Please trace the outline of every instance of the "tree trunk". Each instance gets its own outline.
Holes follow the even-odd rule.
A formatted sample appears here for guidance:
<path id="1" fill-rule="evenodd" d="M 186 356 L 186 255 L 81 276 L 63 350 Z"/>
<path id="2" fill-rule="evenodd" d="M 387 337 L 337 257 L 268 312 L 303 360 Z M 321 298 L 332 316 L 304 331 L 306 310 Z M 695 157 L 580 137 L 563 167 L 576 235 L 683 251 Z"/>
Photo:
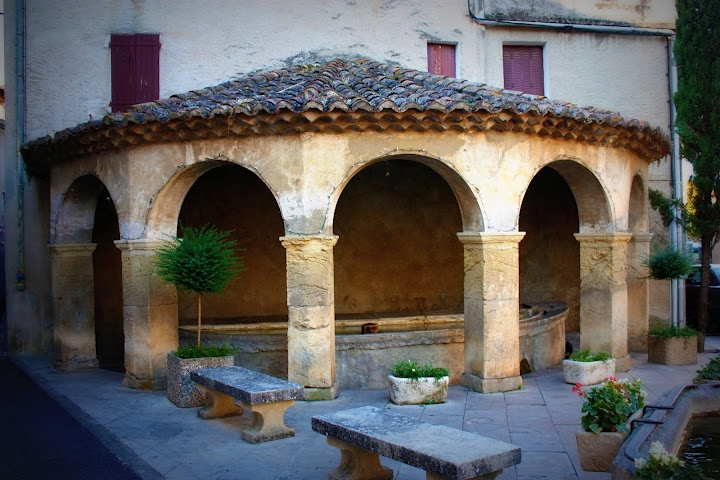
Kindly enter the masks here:
<path id="1" fill-rule="evenodd" d="M 199 348 L 201 341 L 201 295 L 202 294 L 198 293 L 198 316 L 197 337 L 197 345 Z"/>

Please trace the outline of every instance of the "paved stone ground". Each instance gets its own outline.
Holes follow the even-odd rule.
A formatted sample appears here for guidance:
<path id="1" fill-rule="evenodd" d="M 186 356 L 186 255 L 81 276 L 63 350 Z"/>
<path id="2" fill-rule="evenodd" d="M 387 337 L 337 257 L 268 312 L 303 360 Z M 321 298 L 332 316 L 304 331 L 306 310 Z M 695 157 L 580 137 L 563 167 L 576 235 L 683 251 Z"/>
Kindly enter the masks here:
<path id="1" fill-rule="evenodd" d="M 326 437 L 311 431 L 310 420 L 313 415 L 367 405 L 391 409 L 413 417 L 517 444 L 522 448 L 522 462 L 513 468 L 506 469 L 498 480 L 562 479 L 609 480 L 610 474 L 583 472 L 580 467 L 574 433 L 579 428 L 581 400 L 563 380 L 561 367 L 556 367 L 525 376 L 523 390 L 494 394 L 480 394 L 461 387 L 450 387 L 447 404 L 425 406 L 397 406 L 389 402 L 388 390 L 343 390 L 336 400 L 323 402 L 298 402 L 285 413 L 286 424 L 296 429 L 296 437 L 259 444 L 249 444 L 240 438 L 239 427 L 250 422 L 249 416 L 210 420 L 199 419 L 195 408 L 179 409 L 167 399 L 164 391 L 151 392 L 131 390 L 121 386 L 122 375 L 112 371 L 90 370 L 69 373 L 52 370 L 50 360 L 27 357 L 14 357 L 14 361 L 53 396 L 74 405 L 92 420 L 100 434 L 109 434 L 127 448 L 127 454 L 145 462 L 165 478 L 173 480 L 209 479 L 225 480 L 266 479 L 324 479 L 339 464 L 339 450 L 326 444 Z M 672 367 L 648 363 L 646 354 L 632 355 L 632 369 L 620 377 L 642 378 L 650 402 L 676 384 L 691 382 L 699 365 Z M 395 480 L 422 480 L 426 475 L 420 470 L 382 457 L 382 463 L 395 471 Z M 720 348 L 720 337 L 708 337 L 707 350 Z M 700 366 L 716 355 L 716 351 L 699 355 Z M 153 478 L 153 474 L 145 472 L 145 478 Z"/>

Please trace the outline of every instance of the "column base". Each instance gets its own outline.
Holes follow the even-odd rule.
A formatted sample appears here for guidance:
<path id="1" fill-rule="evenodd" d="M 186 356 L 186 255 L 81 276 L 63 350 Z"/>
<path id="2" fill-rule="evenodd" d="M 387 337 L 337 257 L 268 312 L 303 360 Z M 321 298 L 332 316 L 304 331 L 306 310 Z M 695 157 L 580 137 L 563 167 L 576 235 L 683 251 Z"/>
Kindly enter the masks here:
<path id="1" fill-rule="evenodd" d="M 631 368 L 631 357 L 628 355 L 622 356 L 624 357 L 615 358 L 615 368 L 616 372 L 628 372 Z"/>
<path id="2" fill-rule="evenodd" d="M 303 400 L 310 401 L 314 401 L 333 400 L 338 397 L 339 392 L 339 388 L 337 382 L 335 382 L 332 387 L 326 388 L 304 387 L 304 395 Z"/>
<path id="3" fill-rule="evenodd" d="M 58 370 L 64 371 L 68 371 L 99 368 L 99 363 L 97 359 L 89 359 L 91 360 L 77 361 L 79 360 L 56 361 L 54 364 L 54 368 Z"/>
<path id="4" fill-rule="evenodd" d="M 522 387 L 522 376 L 516 376 L 500 378 L 482 378 L 473 374 L 467 373 L 463 373 L 462 378 L 462 385 L 467 387 L 472 390 L 481 393 L 492 393 L 503 392 L 521 389 Z"/>
<path id="5" fill-rule="evenodd" d="M 126 387 L 131 389 L 144 390 L 162 390 L 167 388 L 167 377 L 163 377 L 156 379 L 140 379 L 129 376 L 126 372 L 126 375 L 121 384 Z"/>

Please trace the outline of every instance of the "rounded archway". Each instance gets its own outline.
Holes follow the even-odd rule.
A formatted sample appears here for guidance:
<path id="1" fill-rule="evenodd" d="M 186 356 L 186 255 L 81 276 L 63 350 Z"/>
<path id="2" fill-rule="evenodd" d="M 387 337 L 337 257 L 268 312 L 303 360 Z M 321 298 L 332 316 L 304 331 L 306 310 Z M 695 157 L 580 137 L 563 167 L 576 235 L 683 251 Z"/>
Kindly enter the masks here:
<path id="1" fill-rule="evenodd" d="M 403 158 L 393 158 L 376 162 L 357 172 L 343 190 L 337 203 L 333 220 L 334 232 L 340 238 L 334 250 L 335 274 L 335 304 L 336 318 L 357 317 L 365 318 L 456 313 L 463 312 L 463 248 L 456 235 L 463 230 L 462 214 L 453 190 L 443 177 L 432 168 L 416 161 Z"/>

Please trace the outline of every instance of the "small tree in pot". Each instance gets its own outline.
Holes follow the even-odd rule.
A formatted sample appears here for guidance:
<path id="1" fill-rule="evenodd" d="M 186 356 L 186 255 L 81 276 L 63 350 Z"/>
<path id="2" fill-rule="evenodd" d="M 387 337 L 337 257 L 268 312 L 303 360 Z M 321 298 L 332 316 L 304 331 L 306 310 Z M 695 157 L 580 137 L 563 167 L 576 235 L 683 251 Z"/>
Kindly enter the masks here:
<path id="1" fill-rule="evenodd" d="M 197 346 L 200 348 L 202 315 L 202 295 L 210 293 L 222 293 L 233 277 L 246 270 L 242 257 L 237 254 L 238 250 L 236 242 L 228 238 L 232 231 L 217 230 L 213 225 L 197 228 L 181 226 L 182 237 L 173 237 L 169 243 L 158 250 L 156 268 L 158 275 L 165 280 L 176 285 L 180 289 L 197 293 Z"/>

